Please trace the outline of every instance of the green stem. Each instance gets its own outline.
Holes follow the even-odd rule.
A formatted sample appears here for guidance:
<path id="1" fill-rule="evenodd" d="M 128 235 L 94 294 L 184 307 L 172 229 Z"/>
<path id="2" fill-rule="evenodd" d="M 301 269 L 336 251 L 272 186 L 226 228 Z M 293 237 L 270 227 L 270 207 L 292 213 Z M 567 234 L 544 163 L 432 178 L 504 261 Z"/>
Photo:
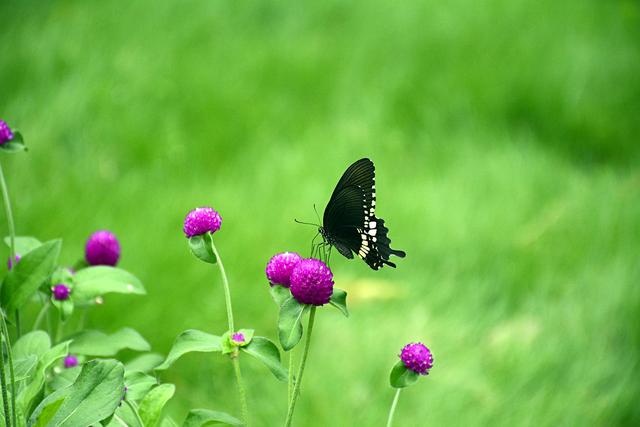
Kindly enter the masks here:
<path id="1" fill-rule="evenodd" d="M 137 406 L 132 402 L 125 398 L 125 403 L 129 406 L 136 418 L 139 423 L 140 426 L 144 426 L 144 423 L 141 418 L 139 414 Z"/>
<path id="2" fill-rule="evenodd" d="M 289 358 L 288 379 L 288 385 L 287 404 L 287 408 L 291 401 L 291 397 L 294 384 L 294 376 L 293 372 L 294 364 L 293 351 L 292 349 L 289 353 Z"/>
<path id="3" fill-rule="evenodd" d="M 5 343 L 6 344 L 9 367 L 10 378 L 11 382 L 10 386 L 11 396 L 12 422 L 14 426 L 17 426 L 16 403 L 15 380 L 14 366 L 13 361 L 11 343 L 8 330 L 4 316 L 0 316 L 1 321 L 2 325 L 2 330 L 6 338 Z"/>
<path id="4" fill-rule="evenodd" d="M 285 423 L 285 427 L 291 427 L 292 419 L 295 407 L 300 391 L 302 380 L 310 345 L 312 332 L 315 318 L 316 306 L 311 306 L 306 334 L 305 345 L 303 351 L 302 357 L 297 376 L 296 377 L 295 384 Z"/>
<path id="5" fill-rule="evenodd" d="M 10 199 L 8 189 L 1 164 L 0 165 L 0 184 L 8 226 L 10 245 L 10 258 L 12 265 L 15 265 L 16 252 L 15 247 L 15 226 L 12 212 Z M 16 309 L 16 327 L 17 337 L 19 338 L 21 334 L 20 328 L 19 311 Z"/>
<path id="6" fill-rule="evenodd" d="M 50 303 L 47 301 L 43 304 L 43 306 L 39 312 L 34 323 L 33 330 L 37 330 L 42 322 L 42 321 L 46 315 L 50 307 Z"/>
<path id="7" fill-rule="evenodd" d="M 232 334 L 235 332 L 230 289 L 228 279 L 220 256 L 211 238 L 211 248 L 217 260 L 223 285 L 228 321 L 229 333 Z M 231 356 L 233 362 L 236 380 L 239 393 L 239 398 L 245 426 L 248 426 L 249 422 L 248 415 L 248 408 L 245 388 L 244 388 L 237 350 Z"/>
<path id="8" fill-rule="evenodd" d="M 11 427 L 11 418 L 8 414 L 10 413 L 9 410 L 6 373 L 4 358 L 4 351 L 2 351 L 2 343 L 5 342 L 6 338 L 4 331 L 5 330 L 1 330 L 0 353 L 0 382 L 5 419 L 5 427 Z M 0 312 L 0 317 L 4 318 L 4 314 Z"/>
<path id="9" fill-rule="evenodd" d="M 60 343 L 64 335 L 64 329 L 65 323 L 61 320 L 59 319 L 58 321 L 56 335 L 54 344 Z"/>
<path id="10" fill-rule="evenodd" d="M 397 388 L 388 416 L 387 427 L 391 427 L 392 425 L 394 415 L 397 405 L 399 399 L 400 393 L 402 389 L 401 388 Z"/>

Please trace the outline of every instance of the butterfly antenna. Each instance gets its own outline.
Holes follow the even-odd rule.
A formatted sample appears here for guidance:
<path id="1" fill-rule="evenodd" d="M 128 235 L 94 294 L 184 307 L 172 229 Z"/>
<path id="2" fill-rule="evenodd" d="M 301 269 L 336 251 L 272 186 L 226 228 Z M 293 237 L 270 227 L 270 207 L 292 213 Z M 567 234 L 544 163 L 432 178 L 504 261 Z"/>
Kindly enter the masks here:
<path id="1" fill-rule="evenodd" d="M 296 219 L 294 219 L 295 222 L 299 224 L 315 226 L 315 227 L 319 227 L 319 225 L 317 224 L 305 222 L 300 221 Z"/>
<path id="2" fill-rule="evenodd" d="M 316 207 L 315 202 L 313 205 L 315 213 L 316 213 L 317 218 L 320 224 L 322 222 L 319 215 L 317 210 Z"/>

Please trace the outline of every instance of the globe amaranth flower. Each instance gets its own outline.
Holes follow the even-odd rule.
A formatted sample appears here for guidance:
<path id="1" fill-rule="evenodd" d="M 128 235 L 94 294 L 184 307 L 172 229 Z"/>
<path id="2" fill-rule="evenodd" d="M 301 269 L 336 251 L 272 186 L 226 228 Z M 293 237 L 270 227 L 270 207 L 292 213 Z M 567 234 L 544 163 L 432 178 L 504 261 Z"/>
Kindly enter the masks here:
<path id="1" fill-rule="evenodd" d="M 10 128 L 5 121 L 4 121 L 0 119 L 0 145 L 2 145 L 11 140 L 15 137 L 14 136 Z"/>
<path id="2" fill-rule="evenodd" d="M 201 207 L 193 210 L 188 213 L 184 221 L 183 231 L 188 238 L 207 233 L 214 233 L 220 229 L 222 220 L 220 214 L 212 208 L 208 207 Z"/>
<path id="3" fill-rule="evenodd" d="M 275 285 L 281 285 L 285 287 L 290 287 L 290 280 L 291 274 L 294 268 L 303 258 L 298 253 L 292 252 L 285 252 L 274 255 L 269 261 L 265 270 L 267 278 L 272 286 Z"/>
<path id="4" fill-rule="evenodd" d="M 333 274 L 327 265 L 323 261 L 316 259 L 311 258 L 301 260 L 294 268 L 290 277 L 290 289 L 293 296 L 298 302 L 305 304 L 311 304 L 316 306 L 320 306 L 328 303 L 333 293 Z"/>
<path id="5" fill-rule="evenodd" d="M 85 250 L 85 258 L 88 264 L 93 266 L 100 265 L 115 266 L 118 262 L 120 257 L 121 251 L 120 245 L 115 235 L 109 231 L 101 230 L 92 234 L 86 243 Z"/>
<path id="6" fill-rule="evenodd" d="M 68 286 L 62 283 L 60 283 L 52 287 L 52 293 L 55 300 L 59 301 L 63 301 L 68 299 L 70 295 L 71 290 Z"/>
<path id="7" fill-rule="evenodd" d="M 427 375 L 429 372 L 433 365 L 433 357 L 431 352 L 423 343 L 417 342 L 419 343 L 412 343 L 408 344 L 401 350 L 401 354 L 399 356 L 406 368 L 422 375 Z"/>
<path id="8" fill-rule="evenodd" d="M 67 355 L 64 359 L 64 366 L 65 368 L 69 368 L 76 367 L 78 364 L 78 360 L 76 356 L 72 355 Z"/>
<path id="9" fill-rule="evenodd" d="M 21 257 L 19 254 L 15 254 L 14 262 L 13 263 L 10 256 L 7 261 L 8 269 L 10 270 L 12 269 L 14 264 L 16 264 L 20 261 Z"/>
<path id="10" fill-rule="evenodd" d="M 244 334 L 240 333 L 234 333 L 231 338 L 231 340 L 237 344 L 242 344 L 246 341 L 245 340 Z"/>

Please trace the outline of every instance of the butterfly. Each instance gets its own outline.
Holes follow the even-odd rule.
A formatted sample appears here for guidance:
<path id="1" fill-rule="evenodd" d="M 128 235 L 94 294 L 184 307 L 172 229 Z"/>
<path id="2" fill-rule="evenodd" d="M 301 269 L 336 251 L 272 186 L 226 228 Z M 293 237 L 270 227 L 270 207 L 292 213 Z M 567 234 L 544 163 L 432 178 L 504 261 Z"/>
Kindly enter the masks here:
<path id="1" fill-rule="evenodd" d="M 366 262 L 373 270 L 381 269 L 385 264 L 395 268 L 395 264 L 388 259 L 393 255 L 403 258 L 407 255 L 404 251 L 391 249 L 390 245 L 391 241 L 388 236 L 388 230 L 383 219 L 376 217 L 375 168 L 373 162 L 367 158 L 363 158 L 349 166 L 338 182 L 324 211 L 322 223 L 318 230 L 323 239 L 317 251 L 329 245 L 329 259 L 331 247 L 335 247 L 342 255 L 349 259 L 354 258 L 354 253 Z"/>

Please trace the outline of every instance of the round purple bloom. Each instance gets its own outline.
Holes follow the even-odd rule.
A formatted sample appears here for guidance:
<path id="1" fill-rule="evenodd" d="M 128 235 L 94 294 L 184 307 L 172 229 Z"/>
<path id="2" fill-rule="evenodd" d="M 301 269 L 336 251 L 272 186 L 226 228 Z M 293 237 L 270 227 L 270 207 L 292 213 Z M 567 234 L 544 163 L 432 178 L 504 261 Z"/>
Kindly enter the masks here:
<path id="1" fill-rule="evenodd" d="M 70 292 L 70 288 L 66 285 L 62 283 L 56 285 L 52 288 L 52 292 L 55 300 L 61 301 L 66 300 L 69 298 Z"/>
<path id="2" fill-rule="evenodd" d="M 183 231 L 187 237 L 191 237 L 204 234 L 208 232 L 214 233 L 220 229 L 222 220 L 220 214 L 212 208 L 208 207 L 201 207 L 193 210 L 188 213 L 184 221 Z"/>
<path id="3" fill-rule="evenodd" d="M 12 262 L 11 257 L 9 257 L 7 263 L 9 271 L 10 270 L 11 270 L 14 264 L 14 263 L 18 263 L 20 261 L 21 257 L 19 254 L 15 254 L 14 262 Z"/>
<path id="4" fill-rule="evenodd" d="M 69 368 L 76 367 L 78 364 L 78 360 L 76 356 L 72 355 L 67 355 L 64 359 L 64 366 L 65 368 Z"/>
<path id="5" fill-rule="evenodd" d="M 14 138 L 14 136 L 11 130 L 5 121 L 4 121 L 0 119 L 0 145 L 3 145 Z"/>
<path id="6" fill-rule="evenodd" d="M 333 274 L 327 265 L 320 260 L 311 258 L 301 260 L 294 268 L 291 274 L 290 281 L 290 289 L 293 296 L 298 302 L 305 304 L 311 304 L 316 306 L 320 306 L 328 303 L 333 292 Z"/>
<path id="7" fill-rule="evenodd" d="M 243 334 L 241 333 L 234 333 L 231 338 L 232 340 L 233 341 L 238 344 L 242 344 L 245 342 L 245 338 Z"/>
<path id="8" fill-rule="evenodd" d="M 285 252 L 274 255 L 269 261 L 266 268 L 266 275 L 271 285 L 281 285 L 285 287 L 290 287 L 290 280 L 291 274 L 294 268 L 303 258 L 298 253 L 292 252 Z"/>
<path id="9" fill-rule="evenodd" d="M 85 247 L 85 258 L 88 264 L 93 266 L 102 265 L 115 266 L 118 262 L 121 252 L 120 245 L 115 235 L 109 231 L 101 230 L 102 231 L 97 231 L 90 236 Z"/>
<path id="10" fill-rule="evenodd" d="M 427 375 L 432 367 L 433 365 L 433 357 L 431 352 L 424 344 L 417 342 L 419 343 L 412 343 L 408 344 L 401 350 L 401 354 L 399 356 L 406 368 L 422 375 Z"/>

